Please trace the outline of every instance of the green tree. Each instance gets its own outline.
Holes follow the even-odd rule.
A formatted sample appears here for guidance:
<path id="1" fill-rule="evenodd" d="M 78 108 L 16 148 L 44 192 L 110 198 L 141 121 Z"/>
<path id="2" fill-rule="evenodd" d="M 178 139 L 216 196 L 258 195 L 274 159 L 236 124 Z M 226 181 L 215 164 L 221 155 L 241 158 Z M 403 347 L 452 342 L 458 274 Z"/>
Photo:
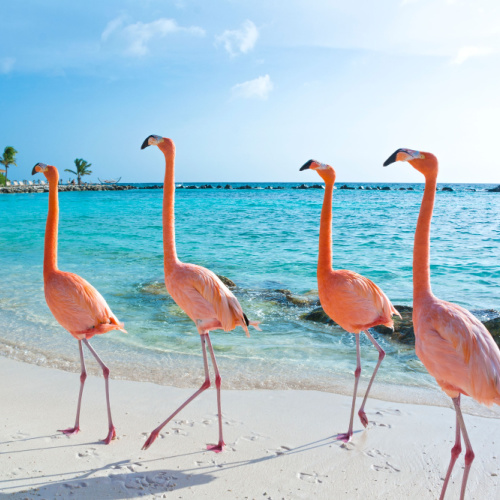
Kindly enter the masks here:
<path id="1" fill-rule="evenodd" d="M 78 185 L 81 185 L 81 177 L 83 176 L 92 174 L 92 171 L 88 169 L 90 168 L 92 164 L 91 164 L 86 161 L 82 159 L 75 159 L 76 171 L 73 171 L 69 169 L 65 169 L 66 172 L 69 172 L 77 176 L 78 181 Z"/>
<path id="2" fill-rule="evenodd" d="M 0 164 L 4 165 L 5 167 L 5 183 L 7 182 L 8 178 L 8 169 L 10 165 L 12 165 L 17 166 L 15 156 L 18 152 L 17 150 L 10 146 L 6 146 L 8 147 L 5 147 L 3 156 L 0 159 Z"/>

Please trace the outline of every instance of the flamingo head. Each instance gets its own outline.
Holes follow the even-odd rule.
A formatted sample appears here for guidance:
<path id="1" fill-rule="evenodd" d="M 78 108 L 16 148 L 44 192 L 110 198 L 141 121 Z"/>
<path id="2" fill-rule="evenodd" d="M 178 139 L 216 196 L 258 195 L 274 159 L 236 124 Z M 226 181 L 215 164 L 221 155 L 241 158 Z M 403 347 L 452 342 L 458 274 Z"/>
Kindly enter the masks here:
<path id="1" fill-rule="evenodd" d="M 311 159 L 304 164 L 300 169 L 302 171 L 308 169 L 315 170 L 322 177 L 325 182 L 335 182 L 336 174 L 334 169 L 330 165 Z"/>
<path id="2" fill-rule="evenodd" d="M 418 171 L 425 175 L 433 173 L 437 176 L 438 166 L 437 158 L 432 153 L 422 152 L 404 148 L 400 148 L 393 153 L 383 164 L 384 167 L 398 161 L 407 161 Z"/>
<path id="3" fill-rule="evenodd" d="M 157 135 L 151 135 L 146 138 L 142 144 L 141 149 L 144 149 L 149 146 L 155 145 L 165 153 L 166 152 L 174 150 L 175 151 L 174 143 L 171 139 L 162 137 Z"/>
<path id="4" fill-rule="evenodd" d="M 37 173 L 43 173 L 48 180 L 58 182 L 59 176 L 57 168 L 53 166 L 42 163 L 37 163 L 32 170 L 32 175 L 35 175 Z"/>

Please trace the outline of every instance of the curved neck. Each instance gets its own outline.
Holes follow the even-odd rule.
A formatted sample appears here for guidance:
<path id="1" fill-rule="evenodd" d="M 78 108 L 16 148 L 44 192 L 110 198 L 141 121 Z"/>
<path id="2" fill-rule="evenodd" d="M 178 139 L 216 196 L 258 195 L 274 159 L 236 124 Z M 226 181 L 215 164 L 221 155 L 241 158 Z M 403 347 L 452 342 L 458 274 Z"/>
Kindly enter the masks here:
<path id="1" fill-rule="evenodd" d="M 332 231 L 331 227 L 332 223 L 332 201 L 334 181 L 325 181 L 325 191 L 323 204 L 321 214 L 320 228 L 319 241 L 318 270 L 332 269 Z"/>
<path id="2" fill-rule="evenodd" d="M 58 181 L 49 181 L 49 204 L 46 225 L 44 249 L 44 268 L 43 266 L 44 277 L 52 271 L 57 270 L 57 256 L 58 234 L 58 220 L 59 216 L 58 197 Z"/>
<path id="3" fill-rule="evenodd" d="M 175 217 L 174 210 L 175 194 L 174 165 L 175 155 L 174 151 L 164 151 L 166 163 L 165 171 L 163 197 L 163 236 L 164 258 L 164 267 L 165 273 L 169 273 L 177 262 L 177 257 L 175 245 Z"/>
<path id="4" fill-rule="evenodd" d="M 418 302 L 421 299 L 432 295 L 430 279 L 430 231 L 436 190 L 437 176 L 430 174 L 426 179 L 425 188 L 418 219 L 415 234 L 413 260 L 413 288 L 414 302 Z"/>

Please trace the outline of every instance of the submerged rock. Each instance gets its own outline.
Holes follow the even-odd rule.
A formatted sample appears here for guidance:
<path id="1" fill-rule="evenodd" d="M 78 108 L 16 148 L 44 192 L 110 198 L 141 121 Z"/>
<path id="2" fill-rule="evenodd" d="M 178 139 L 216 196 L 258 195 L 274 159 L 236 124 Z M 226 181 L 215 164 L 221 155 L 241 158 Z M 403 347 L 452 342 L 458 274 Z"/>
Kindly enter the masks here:
<path id="1" fill-rule="evenodd" d="M 391 339 L 402 344 L 411 345 L 415 345 L 415 338 L 412 317 L 413 309 L 411 306 L 399 305 L 394 305 L 403 318 L 394 316 L 394 330 L 382 325 L 379 325 L 371 329 L 381 334 L 390 335 Z M 497 345 L 500 347 L 500 312 L 493 310 L 477 310 L 471 312 L 481 321 L 492 335 Z M 332 325 L 337 325 L 324 311 L 322 307 L 320 306 L 305 314 L 301 315 L 301 319 Z"/>
<path id="2" fill-rule="evenodd" d="M 486 190 L 489 192 L 500 192 L 500 185 L 497 186 L 497 187 L 490 189 Z"/>
<path id="3" fill-rule="evenodd" d="M 229 288 L 236 288 L 237 286 L 232 280 L 222 275 L 218 275 L 217 273 L 217 277 Z"/>

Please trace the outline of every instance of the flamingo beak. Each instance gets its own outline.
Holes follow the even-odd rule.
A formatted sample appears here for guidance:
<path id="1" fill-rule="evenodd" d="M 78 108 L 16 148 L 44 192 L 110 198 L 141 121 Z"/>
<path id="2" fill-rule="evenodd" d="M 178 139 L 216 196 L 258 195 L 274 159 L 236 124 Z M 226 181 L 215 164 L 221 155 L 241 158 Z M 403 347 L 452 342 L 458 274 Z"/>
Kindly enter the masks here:
<path id="1" fill-rule="evenodd" d="M 383 164 L 384 168 L 385 167 L 395 162 L 400 161 L 409 161 L 419 159 L 423 159 L 426 157 L 418 151 L 413 150 L 404 148 L 400 148 L 393 153 Z"/>
<path id="2" fill-rule="evenodd" d="M 38 163 L 33 167 L 32 171 L 32 175 L 34 175 L 39 172 L 43 172 L 42 173 L 47 171 L 47 165 L 42 163 Z"/>
<path id="3" fill-rule="evenodd" d="M 149 135 L 144 141 L 141 147 L 141 150 L 151 145 L 157 145 L 164 140 L 163 139 L 163 138 L 159 136 L 155 135 Z"/>
<path id="4" fill-rule="evenodd" d="M 300 171 L 307 170 L 305 169 L 310 169 L 311 164 L 315 162 L 312 159 L 308 161 L 298 170 Z"/>

